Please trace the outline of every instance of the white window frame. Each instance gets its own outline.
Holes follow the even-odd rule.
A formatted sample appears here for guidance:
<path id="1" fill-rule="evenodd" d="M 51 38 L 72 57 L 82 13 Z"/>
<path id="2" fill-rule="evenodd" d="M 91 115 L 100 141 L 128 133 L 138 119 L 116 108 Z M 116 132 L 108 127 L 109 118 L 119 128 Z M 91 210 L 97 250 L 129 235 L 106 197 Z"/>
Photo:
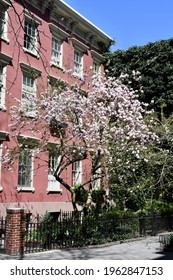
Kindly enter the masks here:
<path id="1" fill-rule="evenodd" d="M 99 82 L 101 81 L 101 76 L 100 67 L 101 67 L 99 62 L 98 62 L 94 60 L 93 61 L 93 70 L 92 81 L 92 85 L 95 87 L 97 87 Z"/>
<path id="2" fill-rule="evenodd" d="M 24 146 L 25 147 L 21 147 L 19 151 L 20 155 L 19 153 L 18 168 L 18 181 L 17 190 L 18 192 L 23 191 L 34 192 L 35 190 L 35 188 L 33 186 L 33 178 L 34 162 L 34 151 L 33 149 L 28 147 L 28 148 Z M 27 168 L 31 168 L 30 169 L 28 173 L 28 170 L 25 165 L 25 168 L 27 172 L 27 177 L 29 173 L 30 174 L 30 178 L 29 179 L 30 183 L 25 185 L 21 184 L 20 185 L 19 178 L 20 166 L 22 165 L 21 158 L 23 152 L 24 154 L 24 156 L 28 157 L 30 164 L 31 165 Z M 29 154 L 30 152 L 30 156 Z"/>
<path id="3" fill-rule="evenodd" d="M 93 74 L 96 75 L 100 76 L 100 63 L 94 60 L 93 61 Z"/>
<path id="4" fill-rule="evenodd" d="M 88 48 L 88 46 L 84 44 L 74 37 L 71 38 L 74 48 L 74 64 L 73 75 L 78 78 L 81 79 L 83 79 L 84 69 L 84 62 L 83 57 L 85 52 L 87 52 Z"/>
<path id="5" fill-rule="evenodd" d="M 83 56 L 81 52 L 77 49 L 74 49 L 74 75 L 80 78 L 84 77 L 83 76 Z"/>
<path id="6" fill-rule="evenodd" d="M 34 107 L 36 100 L 36 79 L 32 77 L 33 76 L 25 72 L 23 72 L 22 79 L 22 90 L 21 103 L 22 109 L 26 116 L 33 117 L 34 117 L 36 112 Z M 24 80 L 28 80 L 28 86 L 26 83 Z M 28 101 L 27 99 L 28 96 Z M 31 100 L 31 104 L 30 102 Z"/>
<path id="7" fill-rule="evenodd" d="M 62 40 L 59 38 L 55 36 L 52 36 L 52 46 L 51 61 L 51 65 L 52 65 L 62 68 Z"/>
<path id="8" fill-rule="evenodd" d="M 48 173 L 48 182 L 47 193 L 51 192 L 55 192 L 62 193 L 62 189 L 60 188 L 60 184 L 56 179 L 54 175 L 54 171 L 55 172 L 60 160 L 60 157 L 55 153 L 51 153 L 50 151 L 49 156 Z"/>
<path id="9" fill-rule="evenodd" d="M 0 5 L 1 3 L 3 8 L 4 6 L 4 11 L 0 10 L 2 11 L 1 12 L 1 16 L 2 14 L 4 12 L 4 18 L 0 20 L 1 24 L 0 23 L 0 28 L 2 28 L 3 32 L 2 30 L 2 34 L 0 31 L 0 38 L 4 40 L 8 43 L 9 43 L 8 36 L 8 7 L 10 6 L 10 2 L 7 0 L 1 0 L 0 3 Z"/>
<path id="10" fill-rule="evenodd" d="M 5 110 L 6 110 L 5 103 L 6 84 L 6 66 L 2 63 L 0 61 L 0 109 Z"/>
<path id="11" fill-rule="evenodd" d="M 96 175 L 95 173 L 93 177 L 96 178 L 93 182 L 93 189 L 95 190 L 99 190 L 101 187 L 101 168 L 98 168 L 96 172 Z"/>
<path id="12" fill-rule="evenodd" d="M 24 51 L 28 52 L 35 55 L 38 55 L 38 27 L 36 22 L 32 20 L 25 17 L 24 28 L 24 48 L 23 46 Z"/>
<path id="13" fill-rule="evenodd" d="M 76 161 L 72 163 L 72 185 L 77 184 L 82 184 L 82 161 Z"/>
<path id="14" fill-rule="evenodd" d="M 51 65 L 55 66 L 59 68 L 63 69 L 63 41 L 67 39 L 69 36 L 69 34 L 52 23 L 49 23 L 50 32 L 52 33 L 52 43 L 51 62 L 50 60 Z M 59 55 L 57 56 L 53 56 L 53 40 L 54 40 L 58 41 L 60 46 L 60 50 L 56 52 L 59 53 Z M 58 60 L 57 59 L 58 56 Z"/>
<path id="15" fill-rule="evenodd" d="M 92 57 L 93 59 L 93 63 L 92 67 L 93 71 L 92 84 L 93 86 L 97 86 L 98 82 L 102 81 L 101 80 L 102 73 L 101 72 L 101 65 L 104 59 L 102 55 L 93 50 L 91 50 Z"/>

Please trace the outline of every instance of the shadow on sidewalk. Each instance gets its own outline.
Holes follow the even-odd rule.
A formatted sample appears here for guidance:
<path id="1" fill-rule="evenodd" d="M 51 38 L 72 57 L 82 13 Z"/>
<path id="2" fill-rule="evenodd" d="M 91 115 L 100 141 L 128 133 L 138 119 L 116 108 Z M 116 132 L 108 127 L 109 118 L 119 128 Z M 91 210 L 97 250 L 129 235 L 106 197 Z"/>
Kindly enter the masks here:
<path id="1" fill-rule="evenodd" d="M 173 250 L 162 250 L 156 253 L 159 254 L 158 259 L 156 256 L 155 260 L 173 260 Z"/>

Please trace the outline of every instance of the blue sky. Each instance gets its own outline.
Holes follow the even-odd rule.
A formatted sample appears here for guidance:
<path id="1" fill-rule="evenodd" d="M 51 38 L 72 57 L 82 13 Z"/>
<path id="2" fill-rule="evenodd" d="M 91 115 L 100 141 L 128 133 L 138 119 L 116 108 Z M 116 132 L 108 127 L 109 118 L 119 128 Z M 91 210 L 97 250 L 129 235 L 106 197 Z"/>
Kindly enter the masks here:
<path id="1" fill-rule="evenodd" d="M 120 49 L 125 50 L 132 46 L 141 46 L 146 44 L 149 42 L 154 42 L 158 40 L 162 40 L 169 39 L 173 36 L 173 0 L 64 0 L 65 3 L 69 5 L 116 41 L 116 45 L 111 49 L 113 50 Z"/>

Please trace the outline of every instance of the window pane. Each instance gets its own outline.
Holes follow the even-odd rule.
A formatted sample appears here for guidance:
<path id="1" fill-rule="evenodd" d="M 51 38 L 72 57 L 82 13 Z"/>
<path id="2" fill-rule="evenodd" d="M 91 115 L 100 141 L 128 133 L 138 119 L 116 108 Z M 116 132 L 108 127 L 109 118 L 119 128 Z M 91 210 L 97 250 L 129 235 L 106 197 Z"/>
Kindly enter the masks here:
<path id="1" fill-rule="evenodd" d="M 74 73 L 77 75 L 81 75 L 82 73 L 82 58 L 81 54 L 77 51 L 74 51 Z"/>
<path id="2" fill-rule="evenodd" d="M 59 183 L 56 179 L 54 175 L 55 172 L 58 165 L 59 159 L 58 155 L 55 153 L 50 153 L 49 156 L 48 174 L 48 188 L 53 189 L 56 191 L 57 190 L 60 188 L 60 184 Z"/>
<path id="3" fill-rule="evenodd" d="M 4 73 L 3 72 L 4 68 L 2 64 L 0 64 L 0 103 L 2 106 L 5 101 L 5 94 L 4 79 Z"/>
<path id="4" fill-rule="evenodd" d="M 23 75 L 22 92 L 22 106 L 24 111 L 29 113 L 31 114 L 35 112 L 35 108 L 36 102 L 35 103 L 36 94 L 36 90 L 35 81 L 32 77 L 25 75 Z"/>
<path id="5" fill-rule="evenodd" d="M 0 36 L 2 36 L 4 32 L 4 27 L 6 23 L 5 16 L 6 9 L 5 8 L 3 4 L 1 2 L 0 5 Z"/>
<path id="6" fill-rule="evenodd" d="M 21 149 L 20 150 L 19 160 L 18 175 L 18 185 L 22 187 L 31 187 L 31 183 L 32 165 L 32 154 L 31 150 Z"/>
<path id="7" fill-rule="evenodd" d="M 52 63 L 57 64 L 55 65 L 60 65 L 61 61 L 61 46 L 62 42 L 61 41 L 56 39 L 57 38 L 52 38 L 52 55 L 51 59 Z"/>
<path id="8" fill-rule="evenodd" d="M 35 53 L 36 52 L 37 36 L 37 29 L 34 23 L 30 23 L 26 21 L 25 20 L 24 32 L 25 30 L 24 39 L 24 47 L 30 51 Z"/>
<path id="9" fill-rule="evenodd" d="M 72 166 L 72 180 L 73 184 L 80 184 L 82 181 L 82 163 L 81 161 L 77 161 L 73 163 Z"/>

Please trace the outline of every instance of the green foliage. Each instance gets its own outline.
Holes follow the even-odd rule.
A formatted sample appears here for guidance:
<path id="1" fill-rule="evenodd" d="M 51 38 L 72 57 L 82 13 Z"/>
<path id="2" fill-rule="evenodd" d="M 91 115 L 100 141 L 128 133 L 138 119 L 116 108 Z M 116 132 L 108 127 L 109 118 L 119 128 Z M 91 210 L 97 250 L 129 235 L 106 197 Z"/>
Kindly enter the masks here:
<path id="1" fill-rule="evenodd" d="M 115 77 L 119 77 L 121 73 L 128 74 L 128 78 L 126 81 L 127 84 L 139 93 L 139 99 L 144 102 L 149 103 L 151 108 L 153 108 L 158 112 L 160 112 L 160 105 L 166 105 L 164 111 L 168 116 L 173 110 L 173 62 L 172 64 L 173 56 L 173 38 L 167 40 L 161 40 L 154 43 L 149 43 L 143 46 L 138 47 L 134 46 L 125 51 L 118 50 L 113 53 L 107 54 L 105 61 L 105 65 L 108 75 Z M 134 75 L 134 71 L 140 74 L 140 78 Z"/>
<path id="2" fill-rule="evenodd" d="M 156 212 L 162 214 L 164 214 L 173 213 L 173 203 L 169 203 L 162 200 L 157 200 L 153 199 L 155 200 L 148 200 L 147 199 L 145 208 L 141 211 L 144 213 L 149 213 Z"/>

